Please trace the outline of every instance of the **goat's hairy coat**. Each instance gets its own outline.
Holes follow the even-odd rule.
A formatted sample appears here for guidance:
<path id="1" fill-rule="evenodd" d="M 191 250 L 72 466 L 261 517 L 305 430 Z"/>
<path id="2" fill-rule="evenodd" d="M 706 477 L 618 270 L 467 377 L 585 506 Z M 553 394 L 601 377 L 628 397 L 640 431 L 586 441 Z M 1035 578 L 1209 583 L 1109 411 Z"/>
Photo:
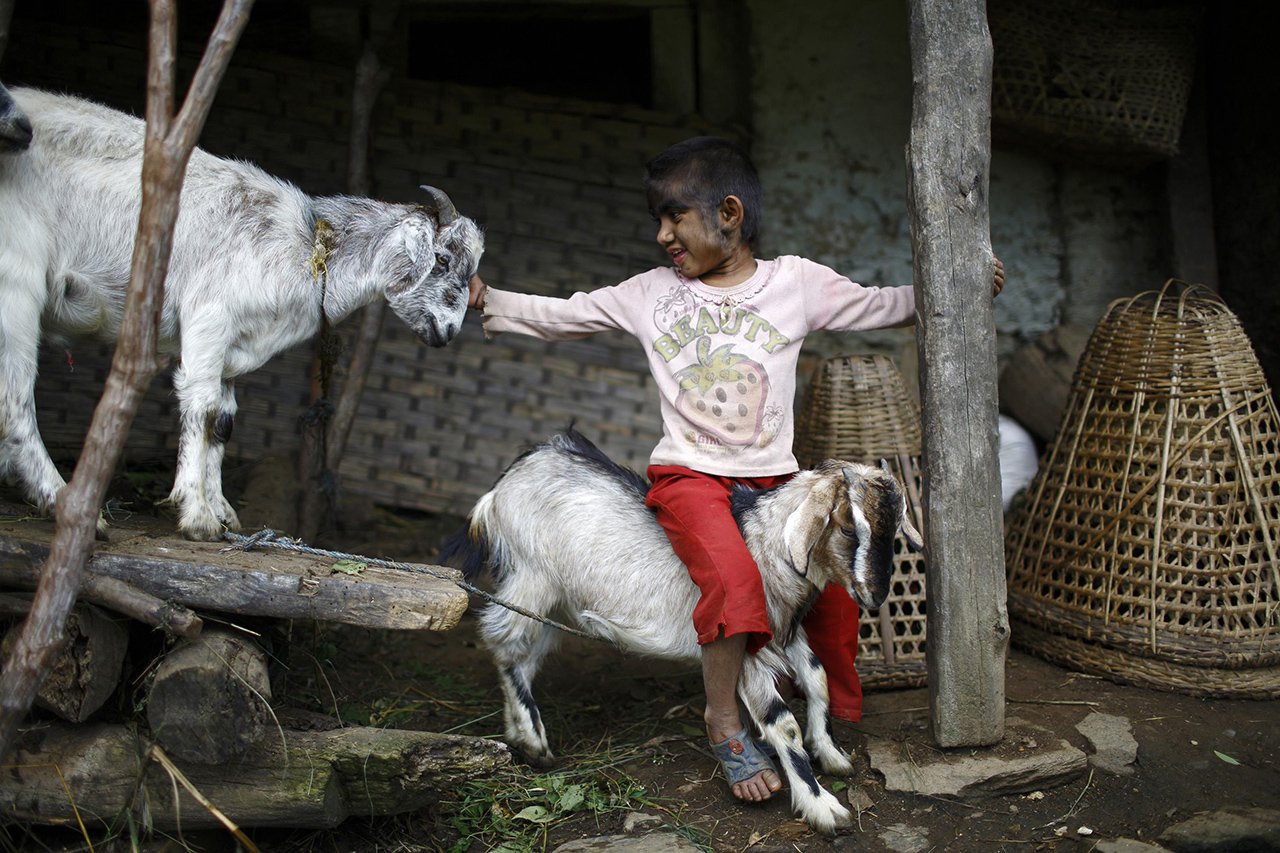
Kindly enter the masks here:
<path id="1" fill-rule="evenodd" d="M 461 563 L 470 577 L 491 573 L 498 598 L 543 616 L 561 616 L 629 651 L 657 657 L 698 660 L 701 654 L 691 616 L 700 593 L 643 500 L 648 484 L 634 472 L 614 464 L 582 436 L 570 430 L 520 456 L 472 509 L 467 530 L 447 544 L 441 559 Z M 779 754 L 796 812 L 824 833 L 851 823 L 850 813 L 818 785 L 809 763 L 811 754 L 828 773 L 849 774 L 853 765 L 832 739 L 829 728 L 826 678 L 800 623 L 812 598 L 829 583 L 841 584 L 863 607 L 878 607 L 888 593 L 894 539 L 900 530 L 912 547 L 921 547 L 921 538 L 906 518 L 906 504 L 895 478 L 878 468 L 832 460 L 773 490 L 736 492 L 733 508 L 745 540 L 761 571 L 774 640 L 745 662 L 738 692 L 763 737 Z M 556 646 L 558 631 L 493 603 L 480 616 L 482 637 L 495 658 L 504 695 L 506 740 L 537 763 L 553 757 L 531 687 L 542 658 Z M 808 699 L 808 718 L 803 742 L 799 726 L 774 686 L 777 675 L 792 674 Z"/>
<path id="2" fill-rule="evenodd" d="M 198 149 L 193 152 L 185 176 L 160 321 L 161 348 L 179 353 L 173 383 L 182 413 L 179 458 L 171 499 L 179 506 L 179 528 L 191 538 L 212 539 L 239 522 L 221 490 L 221 462 L 236 407 L 232 380 L 317 333 L 323 316 L 332 324 L 380 297 L 428 344 L 441 347 L 459 331 L 466 310 L 467 286 L 483 250 L 483 237 L 473 221 L 457 216 L 446 196 L 432 190 L 432 205 L 392 204 L 356 197 L 314 197 L 248 163 L 219 158 Z M 0 154 L 0 474 L 18 477 L 37 506 L 50 511 L 63 481 L 37 434 L 33 397 L 39 339 L 94 337 L 113 342 L 119 332 L 140 210 L 143 121 L 79 98 L 17 87 L 6 95 L 30 120 L 35 136 L 28 149 Z M 313 269 L 319 221 L 333 229 L 323 289 Z"/>

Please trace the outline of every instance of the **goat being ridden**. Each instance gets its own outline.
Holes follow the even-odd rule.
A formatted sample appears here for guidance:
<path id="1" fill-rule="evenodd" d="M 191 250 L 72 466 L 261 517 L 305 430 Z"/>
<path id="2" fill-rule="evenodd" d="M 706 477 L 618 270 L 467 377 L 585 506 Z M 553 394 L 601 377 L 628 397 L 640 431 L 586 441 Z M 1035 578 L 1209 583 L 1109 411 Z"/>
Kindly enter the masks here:
<path id="1" fill-rule="evenodd" d="M 470 577 L 492 571 L 498 598 L 542 616 L 564 611 L 585 630 L 636 653 L 666 658 L 698 660 L 701 652 L 691 618 L 699 593 L 644 501 L 647 484 L 638 474 L 613 463 L 582 436 L 570 429 L 518 458 L 471 510 L 468 530 L 451 540 L 440 558 L 461 562 Z M 826 676 L 799 622 L 809 601 L 828 583 L 841 584 L 862 607 L 877 608 L 888 594 L 895 536 L 900 530 L 911 548 L 923 547 L 919 535 L 906 516 L 906 503 L 896 479 L 883 470 L 855 463 L 830 461 L 771 490 L 735 492 L 734 512 L 763 580 L 774 639 L 744 664 L 737 690 L 755 725 L 780 757 L 795 811 L 818 830 L 829 833 L 852 822 L 851 814 L 815 780 L 805 746 L 826 772 L 848 775 L 853 766 L 829 732 Z M 505 726 L 507 741 L 537 763 L 553 757 L 531 687 L 541 661 L 559 640 L 556 630 L 492 603 L 480 615 L 482 635 L 497 664 L 505 702 Z M 777 675 L 790 672 L 808 699 L 808 718 L 803 743 L 799 726 L 774 686 Z"/>
<path id="2" fill-rule="evenodd" d="M 179 529 L 191 539 L 214 539 L 239 522 L 221 489 L 221 463 L 236 411 L 233 380 L 381 296 L 429 346 L 443 346 L 459 331 L 466 309 L 468 280 L 475 274 L 484 244 L 476 223 L 458 215 L 446 194 L 428 187 L 429 204 L 395 204 L 347 196 L 315 198 L 247 163 L 219 158 L 196 149 L 186 170 L 161 316 L 161 347 L 180 353 L 173 381 L 181 412 L 179 455 L 171 499 L 179 506 Z M 0 472 L 18 478 L 39 508 L 50 512 L 64 482 L 39 437 L 33 398 L 39 337 L 92 336 L 112 342 L 118 335 L 139 211 L 144 123 L 139 119 L 75 97 L 15 87 L 10 98 L 29 118 L 35 137 L 27 151 L 0 158 Z"/>

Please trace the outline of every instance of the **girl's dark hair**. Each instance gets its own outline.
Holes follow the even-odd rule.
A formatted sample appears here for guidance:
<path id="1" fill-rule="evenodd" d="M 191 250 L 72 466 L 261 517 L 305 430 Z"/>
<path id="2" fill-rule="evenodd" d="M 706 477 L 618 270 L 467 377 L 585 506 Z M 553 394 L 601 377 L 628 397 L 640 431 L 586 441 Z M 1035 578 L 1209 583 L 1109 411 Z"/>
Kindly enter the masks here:
<path id="1" fill-rule="evenodd" d="M 647 163 L 644 184 L 651 210 L 655 215 L 675 205 L 696 206 L 707 221 L 712 223 L 721 203 L 728 195 L 735 195 L 741 200 L 744 208 L 741 237 L 749 246 L 754 245 L 759 233 L 763 200 L 763 192 L 757 172 L 748 155 L 737 145 L 723 138 L 703 136 L 687 139 L 671 146 Z"/>

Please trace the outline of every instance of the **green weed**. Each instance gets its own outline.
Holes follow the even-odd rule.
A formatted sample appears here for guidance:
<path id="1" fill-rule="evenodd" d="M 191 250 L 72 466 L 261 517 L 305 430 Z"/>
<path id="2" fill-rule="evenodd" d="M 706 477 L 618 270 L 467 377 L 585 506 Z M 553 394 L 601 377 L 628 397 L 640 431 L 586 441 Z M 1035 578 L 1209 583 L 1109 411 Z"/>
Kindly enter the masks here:
<path id="1" fill-rule="evenodd" d="M 648 808 L 668 811 L 665 807 L 650 797 L 638 782 L 626 775 L 615 771 L 607 774 L 588 770 L 571 773 L 532 775 L 517 768 L 502 774 L 475 780 L 463 786 L 456 801 L 441 803 L 442 820 L 458 834 L 450 853 L 463 853 L 478 841 L 485 849 L 505 853 L 531 853 L 544 849 L 550 828 L 573 818 L 588 814 L 597 819 L 611 812 Z"/>

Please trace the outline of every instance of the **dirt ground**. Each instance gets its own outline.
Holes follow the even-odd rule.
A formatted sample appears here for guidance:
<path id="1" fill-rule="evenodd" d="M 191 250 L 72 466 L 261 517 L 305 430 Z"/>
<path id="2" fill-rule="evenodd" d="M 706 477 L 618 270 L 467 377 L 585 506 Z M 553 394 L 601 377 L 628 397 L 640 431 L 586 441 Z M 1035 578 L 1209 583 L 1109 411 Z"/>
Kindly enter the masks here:
<path id="1" fill-rule="evenodd" d="M 700 675 L 692 665 L 629 657 L 600 642 L 568 638 L 534 685 L 558 763 L 545 771 L 517 764 L 497 778 L 445 794 L 441 804 L 414 814 L 348 821 L 334 831 L 251 831 L 254 842 L 264 851 L 549 851 L 571 839 L 620 833 L 629 811 L 653 815 L 707 851 L 772 851 L 1090 851 L 1104 838 L 1150 839 L 1196 812 L 1240 805 L 1280 809 L 1280 701 L 1219 701 L 1129 687 L 1057 667 L 1015 649 L 1008 662 L 1006 717 L 1040 726 L 1087 752 L 1087 742 L 1074 726 L 1093 710 L 1128 718 L 1139 745 L 1132 775 L 1091 772 L 1044 790 L 971 800 L 890 792 L 867 764 L 867 736 L 889 737 L 914 757 L 937 752 L 927 734 L 927 689 L 869 692 L 861 724 L 835 723 L 835 738 L 855 755 L 858 772 L 852 779 L 820 779 L 857 813 L 857 825 L 834 838 L 820 837 L 792 817 L 786 793 L 763 805 L 735 802 L 706 748 L 701 730 Z M 357 723 L 492 737 L 501 736 L 501 699 L 487 654 L 475 641 L 475 605 L 457 628 L 446 633 L 412 634 L 294 623 L 287 647 L 284 703 Z M 378 522 L 318 544 L 371 556 L 430 561 L 439 542 L 461 519 L 383 514 Z M 88 849 L 73 838 L 11 828 L 0 830 L 0 851 Z M 147 850 L 235 850 L 227 835 L 210 833 L 146 845 Z M 595 807 L 563 808 L 567 786 Z M 130 849 L 119 839 L 98 849 Z M 1022 745 L 1008 742 L 999 748 L 1016 751 Z"/>
<path id="2" fill-rule="evenodd" d="M 520 772 L 546 783 L 541 773 L 637 783 L 655 805 L 638 807 L 710 850 L 1011 851 L 1091 851 L 1102 839 L 1125 838 L 1154 841 L 1163 830 L 1201 811 L 1240 806 L 1280 807 L 1280 701 L 1216 700 L 1137 688 L 1066 670 L 1015 649 L 1008 661 L 1006 719 L 1044 728 L 1088 753 L 1092 750 L 1075 726 L 1093 710 L 1128 718 L 1139 746 L 1131 776 L 1092 771 L 1053 788 L 972 801 L 891 792 L 868 766 L 865 749 L 868 736 L 889 737 L 914 756 L 937 752 L 928 735 L 927 688 L 868 693 L 861 724 L 835 723 L 836 739 L 857 757 L 857 777 L 821 780 L 858 814 L 857 826 L 833 839 L 817 836 L 792 816 L 786 794 L 759 806 L 734 801 L 703 742 L 699 672 L 690 665 L 630 657 L 600 642 L 568 638 L 534 685 L 558 762 L 549 772 L 523 767 Z M 416 637 L 332 628 L 315 637 L 333 656 L 327 674 L 328 701 L 359 716 L 368 708 L 373 722 L 497 737 L 501 734 L 501 701 L 487 653 L 476 644 L 474 606 L 458 628 L 446 634 Z M 429 813 L 393 820 L 402 847 L 385 846 L 387 821 L 349 825 L 325 839 L 325 849 L 360 850 L 377 833 L 380 849 L 486 850 L 500 846 L 500 838 L 461 839 L 448 823 L 448 805 Z M 572 815 L 544 826 L 545 836 L 532 835 L 531 849 L 550 849 L 573 838 L 620 833 L 628 808 L 604 813 Z M 424 517 L 405 526 L 399 544 L 383 537 L 381 547 L 421 559 L 456 520 Z M 311 682 L 303 670 L 295 678 L 300 699 Z M 354 548 L 377 549 L 379 542 L 350 542 Z M 515 812 L 523 806 L 518 798 L 501 806 Z M 1008 742 L 997 748 L 1017 751 L 1022 745 Z"/>

